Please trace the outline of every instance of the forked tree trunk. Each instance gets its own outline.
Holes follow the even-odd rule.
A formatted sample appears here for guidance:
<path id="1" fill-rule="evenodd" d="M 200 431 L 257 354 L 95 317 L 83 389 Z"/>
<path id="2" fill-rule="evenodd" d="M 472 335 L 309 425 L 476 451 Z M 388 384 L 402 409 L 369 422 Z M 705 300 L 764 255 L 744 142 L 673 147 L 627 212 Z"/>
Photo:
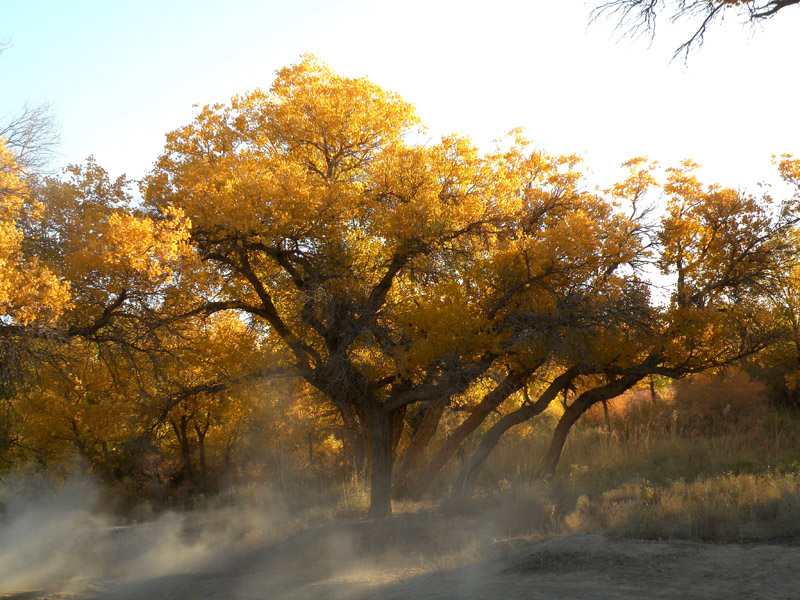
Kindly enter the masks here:
<path id="1" fill-rule="evenodd" d="M 210 418 L 210 413 L 206 413 L 206 419 L 202 427 L 197 423 L 195 423 L 195 430 L 198 442 L 198 450 L 201 484 L 204 487 L 208 485 L 208 475 L 206 453 L 205 440 L 211 423 Z"/>
<path id="2" fill-rule="evenodd" d="M 188 419 L 186 415 L 181 415 L 180 421 L 170 418 L 169 421 L 178 441 L 183 463 L 183 474 L 184 480 L 188 483 L 192 483 L 194 479 L 193 469 L 191 459 L 191 449 L 188 434 Z"/>

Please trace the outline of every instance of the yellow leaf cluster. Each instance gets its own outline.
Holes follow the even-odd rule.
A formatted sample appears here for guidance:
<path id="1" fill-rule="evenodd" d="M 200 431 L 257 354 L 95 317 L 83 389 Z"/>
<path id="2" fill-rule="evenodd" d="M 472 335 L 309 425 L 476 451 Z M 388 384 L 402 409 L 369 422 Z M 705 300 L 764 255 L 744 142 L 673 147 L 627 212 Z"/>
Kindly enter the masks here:
<path id="1" fill-rule="evenodd" d="M 22 248 L 24 235 L 17 224 L 22 212 L 28 191 L 20 176 L 20 169 L 2 138 L 0 138 L 0 317 L 5 323 L 24 326 L 33 323 L 42 326 L 50 325 L 70 304 L 69 283 L 61 280 L 35 257 L 25 255 Z"/>

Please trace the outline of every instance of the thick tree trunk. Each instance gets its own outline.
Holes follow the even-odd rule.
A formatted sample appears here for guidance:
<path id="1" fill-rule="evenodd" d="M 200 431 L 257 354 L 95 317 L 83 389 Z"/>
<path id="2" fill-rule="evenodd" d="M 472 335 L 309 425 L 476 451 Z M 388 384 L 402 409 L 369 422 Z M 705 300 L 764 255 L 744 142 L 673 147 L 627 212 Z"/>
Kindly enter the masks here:
<path id="1" fill-rule="evenodd" d="M 186 415 L 182 415 L 179 421 L 171 419 L 169 421 L 178 441 L 183 463 L 183 474 L 184 480 L 188 483 L 193 482 L 194 477 L 191 459 L 191 449 L 189 441 L 187 428 L 188 426 L 188 419 Z"/>
<path id="2" fill-rule="evenodd" d="M 392 498 L 402 498 L 407 492 L 413 476 L 419 471 L 425 451 L 436 431 L 449 398 L 443 397 L 430 402 L 424 411 L 421 422 L 413 434 L 407 449 L 392 490 Z"/>
<path id="3" fill-rule="evenodd" d="M 425 493 L 435 477 L 456 452 L 462 443 L 486 418 L 495 409 L 512 394 L 520 390 L 532 371 L 528 370 L 509 374 L 490 392 L 483 399 L 462 424 L 455 430 L 436 454 L 426 469 L 409 488 L 408 497 L 418 499 Z"/>
<path id="4" fill-rule="evenodd" d="M 370 507 L 367 515 L 372 518 L 382 518 L 391 515 L 391 477 L 393 462 L 393 430 L 394 414 L 383 411 L 380 407 L 376 407 L 369 416 L 369 425 L 371 441 L 370 498 Z"/>
<path id="5" fill-rule="evenodd" d="M 206 453 L 205 441 L 207 433 L 210 427 L 210 414 L 207 413 L 205 422 L 202 427 L 195 423 L 195 430 L 198 441 L 198 450 L 201 484 L 204 488 L 208 483 L 208 475 Z"/>

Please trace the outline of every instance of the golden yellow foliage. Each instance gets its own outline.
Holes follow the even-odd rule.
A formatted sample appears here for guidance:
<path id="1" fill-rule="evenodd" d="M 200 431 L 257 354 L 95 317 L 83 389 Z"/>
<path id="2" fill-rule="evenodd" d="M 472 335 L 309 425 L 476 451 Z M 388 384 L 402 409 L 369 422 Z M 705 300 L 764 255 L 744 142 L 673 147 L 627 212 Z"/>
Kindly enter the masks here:
<path id="1" fill-rule="evenodd" d="M 24 326 L 32 324 L 48 326 L 70 305 L 69 282 L 60 279 L 35 257 L 26 256 L 22 249 L 24 235 L 17 224 L 28 196 L 28 190 L 20 176 L 20 170 L 15 161 L 13 155 L 0 137 L 0 317 L 4 324 Z"/>
<path id="2" fill-rule="evenodd" d="M 629 175 L 604 191 L 586 189 L 579 156 L 555 156 L 536 148 L 516 129 L 487 154 L 459 134 L 421 144 L 415 108 L 365 79 L 342 77 L 311 56 L 301 62 L 279 71 L 273 86 L 199 109 L 194 122 L 169 134 L 163 155 L 143 184 L 144 205 L 134 200 L 124 177 L 113 181 L 94 161 L 27 189 L 7 150 L 2 156 L 0 226 L 0 298 L 5 326 L 46 325 L 66 338 L 80 338 L 55 361 L 59 368 L 44 367 L 38 403 L 26 424 L 29 437 L 77 445 L 84 454 L 103 454 L 109 441 L 147 433 L 164 454 L 182 459 L 184 482 L 229 451 L 262 400 L 270 415 L 280 413 L 308 444 L 309 464 L 319 448 L 332 457 L 346 440 L 360 469 L 370 457 L 375 515 L 387 511 L 395 452 L 407 451 L 403 477 L 414 472 L 448 407 L 468 413 L 439 451 L 438 469 L 482 422 L 492 423 L 481 443 L 486 450 L 507 428 L 540 414 L 557 395 L 572 389 L 576 400 L 554 416 L 562 425 L 548 458 L 552 468 L 571 424 L 593 404 L 626 390 L 651 373 L 677 376 L 723 365 L 760 350 L 769 337 L 777 278 L 796 253 L 797 197 L 783 204 L 698 180 L 691 160 L 670 170 L 662 187 L 656 177 L 657 165 L 640 156 L 625 163 Z M 278 369 L 292 375 L 293 399 L 269 403 L 253 381 Z M 642 266 L 654 265 L 675 282 L 670 303 L 655 303 Z M 800 162 L 785 154 L 777 165 L 786 183 L 800 187 Z M 667 201 L 659 224 L 648 205 L 660 187 Z"/>

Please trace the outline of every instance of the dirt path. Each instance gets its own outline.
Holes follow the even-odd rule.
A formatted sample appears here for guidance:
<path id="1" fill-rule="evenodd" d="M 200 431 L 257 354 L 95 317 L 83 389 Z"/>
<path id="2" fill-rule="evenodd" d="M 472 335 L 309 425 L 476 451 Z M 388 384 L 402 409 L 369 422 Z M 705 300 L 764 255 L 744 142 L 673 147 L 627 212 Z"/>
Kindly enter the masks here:
<path id="1" fill-rule="evenodd" d="M 361 597 L 389 599 L 421 598 L 435 600 L 448 598 L 545 599 L 639 599 L 645 598 L 718 599 L 740 598 L 773 600 L 800 598 L 800 548 L 783 546 L 722 546 L 682 542 L 649 542 L 613 538 L 603 534 L 582 534 L 561 537 L 523 548 L 506 556 L 461 568 L 425 575 L 382 587 Z"/>
<path id="2" fill-rule="evenodd" d="M 71 599 L 84 600 L 300 600 L 309 599 L 355 600 L 534 599 L 641 599 L 645 598 L 782 600 L 800 598 L 800 545 L 716 545 L 674 541 L 653 542 L 627 539 L 600 533 L 568 535 L 537 543 L 487 541 L 490 532 L 458 531 L 464 524 L 431 516 L 400 518 L 380 523 L 356 522 L 335 524 L 302 531 L 284 540 L 225 551 L 183 572 L 121 581 L 113 577 L 101 577 L 48 592 L 29 591 L 0 597 L 17 600 Z M 493 557 L 468 564 L 468 555 L 477 552 Z"/>

